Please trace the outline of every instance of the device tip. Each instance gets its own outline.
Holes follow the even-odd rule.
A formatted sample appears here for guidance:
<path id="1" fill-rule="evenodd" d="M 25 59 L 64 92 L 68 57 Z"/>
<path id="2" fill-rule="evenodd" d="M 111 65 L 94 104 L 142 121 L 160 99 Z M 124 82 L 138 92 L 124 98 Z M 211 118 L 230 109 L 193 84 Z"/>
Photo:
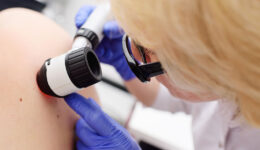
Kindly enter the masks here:
<path id="1" fill-rule="evenodd" d="M 37 83 L 38 87 L 43 95 L 47 95 L 57 97 L 61 97 L 57 95 L 53 92 L 48 83 L 46 73 L 47 69 L 46 71 L 46 67 L 45 64 L 47 63 L 44 63 L 40 70 L 38 72 L 36 78 Z M 47 61 L 49 61 L 48 59 Z"/>

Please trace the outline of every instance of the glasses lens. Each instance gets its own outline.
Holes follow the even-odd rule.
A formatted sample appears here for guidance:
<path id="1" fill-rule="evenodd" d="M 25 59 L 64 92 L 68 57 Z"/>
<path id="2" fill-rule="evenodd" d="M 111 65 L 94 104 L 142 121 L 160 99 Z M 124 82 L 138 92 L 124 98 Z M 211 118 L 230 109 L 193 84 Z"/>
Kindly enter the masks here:
<path id="1" fill-rule="evenodd" d="M 133 56 L 135 60 L 139 62 L 139 63 L 143 63 L 144 61 L 144 57 L 140 49 L 140 45 L 139 47 L 133 40 L 130 39 L 132 38 L 128 38 L 128 43 L 127 41 L 129 49 L 129 50 Z"/>
<path id="2" fill-rule="evenodd" d="M 143 82 L 150 81 L 150 78 L 161 74 L 164 73 L 164 72 L 160 63 L 161 62 L 153 62 L 153 64 L 150 60 L 149 53 L 147 52 L 150 52 L 137 44 L 126 35 L 124 35 L 122 44 L 125 57 L 129 66 L 135 75 Z M 147 63 L 146 59 L 148 59 L 148 62 L 150 63 Z M 144 63 L 139 63 L 142 62 Z"/>

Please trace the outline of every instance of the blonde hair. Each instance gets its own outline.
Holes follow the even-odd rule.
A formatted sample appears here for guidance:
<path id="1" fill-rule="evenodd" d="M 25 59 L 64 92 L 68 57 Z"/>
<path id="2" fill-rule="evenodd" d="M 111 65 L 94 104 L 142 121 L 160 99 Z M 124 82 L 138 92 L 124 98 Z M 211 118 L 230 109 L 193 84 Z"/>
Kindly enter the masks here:
<path id="1" fill-rule="evenodd" d="M 249 122 L 260 127 L 260 44 L 260 0 L 148 0 L 111 0 L 113 10 L 116 18 L 129 36 L 140 42 L 143 46 L 154 50 L 160 61 L 170 77 L 179 86 L 195 91 L 208 91 L 213 92 L 224 98 L 231 99 L 236 99 L 243 115 Z"/>

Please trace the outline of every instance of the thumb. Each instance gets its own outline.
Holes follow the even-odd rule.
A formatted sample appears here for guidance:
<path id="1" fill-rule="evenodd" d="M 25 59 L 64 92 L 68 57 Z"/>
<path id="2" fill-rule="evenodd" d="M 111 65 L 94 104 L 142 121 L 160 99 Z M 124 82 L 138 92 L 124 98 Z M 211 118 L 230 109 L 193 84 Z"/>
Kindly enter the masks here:
<path id="1" fill-rule="evenodd" d="M 87 19 L 96 7 L 92 5 L 89 5 L 81 7 L 77 14 L 75 18 L 75 23 L 77 28 L 79 28 L 85 23 Z"/>
<path id="2" fill-rule="evenodd" d="M 113 124 L 110 120 L 108 116 L 103 112 L 96 102 L 92 99 L 87 99 L 82 96 L 78 94 L 74 93 L 67 96 L 65 98 L 66 103 L 77 113 L 81 116 L 84 121 L 96 132 L 100 135 L 103 136 L 107 136 L 111 135 L 114 129 L 114 125 Z"/>

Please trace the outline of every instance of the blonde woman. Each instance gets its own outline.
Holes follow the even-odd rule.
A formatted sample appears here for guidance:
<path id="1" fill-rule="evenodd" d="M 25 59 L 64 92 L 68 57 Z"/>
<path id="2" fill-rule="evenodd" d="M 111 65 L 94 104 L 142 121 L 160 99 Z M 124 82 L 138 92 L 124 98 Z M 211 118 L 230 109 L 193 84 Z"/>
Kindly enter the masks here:
<path id="1" fill-rule="evenodd" d="M 195 149 L 200 150 L 214 150 L 218 149 L 235 150 L 254 150 L 259 149 L 260 127 L 260 42 L 260 1 L 256 0 L 159 0 L 111 0 L 112 9 L 117 20 L 126 33 L 123 39 L 123 45 L 121 45 L 122 39 L 122 33 L 115 22 L 110 22 L 105 25 L 104 30 L 105 38 L 97 50 L 97 54 L 102 62 L 113 65 L 125 81 L 130 92 L 146 105 L 175 112 L 180 111 L 193 115 L 193 129 Z M 77 123 L 76 132 L 79 138 L 77 145 L 79 150 L 88 149 L 140 149 L 134 141 L 125 130 L 113 121 L 91 100 L 85 101 L 84 97 L 74 94 L 66 97 L 67 103 L 83 117 Z M 83 23 L 94 8 L 88 5 L 80 10 L 76 18 L 76 23 L 78 27 Z M 155 81 L 145 85 L 137 80 L 148 81 L 155 76 L 165 87 L 161 86 Z"/>

